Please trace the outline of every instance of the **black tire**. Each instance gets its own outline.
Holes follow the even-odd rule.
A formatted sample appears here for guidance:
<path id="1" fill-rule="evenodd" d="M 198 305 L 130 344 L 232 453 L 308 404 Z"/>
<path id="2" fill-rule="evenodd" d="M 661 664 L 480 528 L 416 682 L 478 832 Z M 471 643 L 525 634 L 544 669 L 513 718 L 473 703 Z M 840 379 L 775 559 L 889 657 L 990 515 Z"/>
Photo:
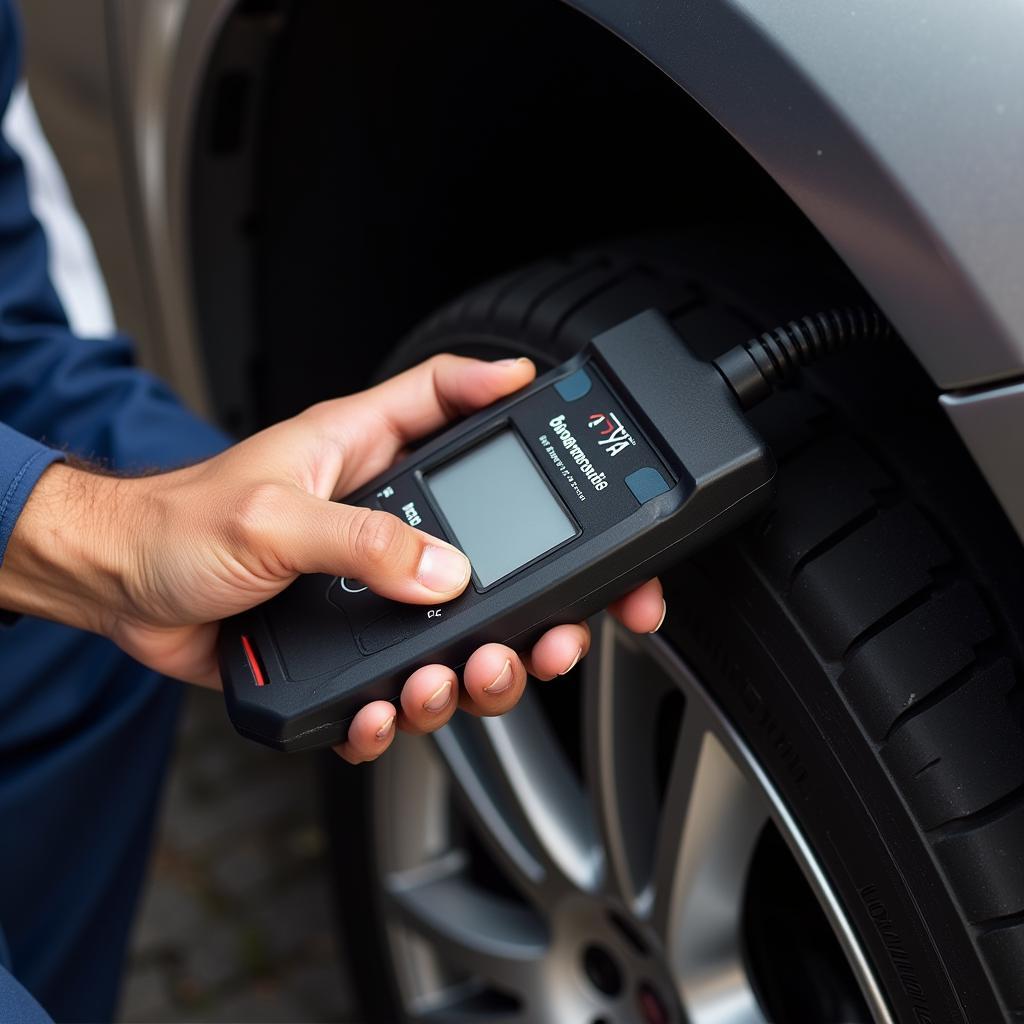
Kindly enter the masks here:
<path id="1" fill-rule="evenodd" d="M 827 871 L 900 1022 L 1024 1020 L 1024 705 L 1021 692 L 1023 569 L 1019 542 L 938 407 L 933 389 L 902 348 L 891 346 L 841 356 L 755 413 L 780 462 L 778 500 L 766 517 L 669 574 L 667 635 L 697 669 L 781 793 Z M 476 289 L 435 315 L 391 356 L 388 372 L 445 349 L 474 354 L 526 353 L 548 366 L 578 348 L 593 334 L 651 305 L 665 311 L 690 342 L 709 351 L 735 343 L 772 321 L 831 302 L 848 285 L 764 262 L 704 239 L 686 244 L 637 242 L 545 261 Z M 358 842 L 343 824 L 335 828 L 340 907 L 372 1020 L 395 1021 L 383 936 L 367 940 L 368 921 L 380 930 L 372 889 L 372 843 Z M 370 772 L 331 771 L 329 797 L 336 826 L 358 800 L 370 816 Z M 780 1019 L 787 1019 L 785 986 L 764 995 Z"/>

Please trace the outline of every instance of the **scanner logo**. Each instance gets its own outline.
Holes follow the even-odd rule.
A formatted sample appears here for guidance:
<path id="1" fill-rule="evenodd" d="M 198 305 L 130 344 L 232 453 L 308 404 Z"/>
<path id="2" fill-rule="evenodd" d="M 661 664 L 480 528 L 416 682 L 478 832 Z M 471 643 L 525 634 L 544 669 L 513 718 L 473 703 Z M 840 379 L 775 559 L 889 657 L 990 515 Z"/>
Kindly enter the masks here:
<path id="1" fill-rule="evenodd" d="M 588 419 L 588 428 L 598 432 L 598 445 L 606 451 L 610 457 L 614 457 L 627 447 L 636 445 L 636 439 L 626 430 L 621 421 L 614 413 L 592 413 Z"/>
<path id="2" fill-rule="evenodd" d="M 562 413 L 551 419 L 549 425 L 567 453 L 568 458 L 574 462 L 584 477 L 599 491 L 607 488 L 608 484 L 605 473 L 592 464 L 586 452 L 581 448 L 566 422 L 566 415 Z M 540 435 L 540 442 L 547 446 L 549 454 L 566 477 L 573 483 L 568 468 L 555 453 L 554 444 L 548 441 L 547 435 Z"/>

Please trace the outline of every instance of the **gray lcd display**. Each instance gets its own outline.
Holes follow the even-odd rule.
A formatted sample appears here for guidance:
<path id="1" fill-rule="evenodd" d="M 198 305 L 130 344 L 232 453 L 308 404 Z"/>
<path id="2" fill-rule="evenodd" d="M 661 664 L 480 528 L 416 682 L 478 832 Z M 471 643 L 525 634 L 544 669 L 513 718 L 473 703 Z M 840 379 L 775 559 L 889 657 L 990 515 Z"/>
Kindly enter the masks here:
<path id="1" fill-rule="evenodd" d="M 434 498 L 453 531 L 458 544 L 469 558 L 481 586 L 486 587 L 574 536 L 576 529 L 517 436 L 510 430 L 505 430 L 453 459 L 425 477 Z"/>

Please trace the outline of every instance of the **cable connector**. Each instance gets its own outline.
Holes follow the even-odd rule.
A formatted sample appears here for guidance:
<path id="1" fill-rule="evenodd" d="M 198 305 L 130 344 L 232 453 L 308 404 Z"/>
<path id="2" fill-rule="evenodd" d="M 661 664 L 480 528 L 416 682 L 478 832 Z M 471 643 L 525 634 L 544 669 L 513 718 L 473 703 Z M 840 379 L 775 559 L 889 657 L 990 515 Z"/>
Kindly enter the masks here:
<path id="1" fill-rule="evenodd" d="M 862 342 L 887 339 L 893 335 L 893 329 L 878 309 L 873 307 L 851 307 L 812 314 L 778 327 L 731 349 L 713 361 L 716 367 L 730 386 L 744 409 L 748 409 L 770 395 L 778 386 L 794 377 L 800 368 L 825 355 L 840 351 L 853 341 Z"/>

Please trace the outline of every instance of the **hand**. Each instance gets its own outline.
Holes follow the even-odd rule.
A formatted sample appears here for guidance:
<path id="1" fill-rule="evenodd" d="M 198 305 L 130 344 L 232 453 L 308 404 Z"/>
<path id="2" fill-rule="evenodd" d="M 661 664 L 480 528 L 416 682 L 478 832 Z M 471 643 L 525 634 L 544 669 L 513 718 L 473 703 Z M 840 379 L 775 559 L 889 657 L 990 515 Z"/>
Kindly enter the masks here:
<path id="1" fill-rule="evenodd" d="M 527 385 L 536 373 L 529 360 L 480 361 L 447 355 L 434 358 L 370 390 L 317 405 L 254 436 L 201 464 L 154 476 L 124 480 L 57 463 L 43 474 L 18 520 L 0 576 L 0 606 L 52 618 L 107 635 L 132 657 L 164 674 L 203 685 L 219 686 L 215 641 L 220 620 L 267 600 L 305 572 L 360 578 L 382 596 L 409 603 L 430 604 L 451 600 L 464 590 L 470 578 L 470 564 L 459 550 L 415 529 L 394 516 L 336 502 L 388 468 L 410 443 Z M 389 702 L 371 702 L 356 715 L 339 753 L 352 763 L 375 758 L 389 746 L 397 726 L 413 732 L 431 731 L 446 723 L 458 706 L 476 714 L 501 714 L 515 705 L 523 691 L 527 669 L 542 680 L 566 673 L 587 651 L 591 638 L 585 623 L 551 628 L 525 657 L 498 643 L 479 648 L 465 665 L 462 688 L 451 668 L 430 664 L 415 671 L 404 686 L 398 711 Z M 611 608 L 629 629 L 648 632 L 659 628 L 665 611 L 660 584 L 652 580 Z"/>

